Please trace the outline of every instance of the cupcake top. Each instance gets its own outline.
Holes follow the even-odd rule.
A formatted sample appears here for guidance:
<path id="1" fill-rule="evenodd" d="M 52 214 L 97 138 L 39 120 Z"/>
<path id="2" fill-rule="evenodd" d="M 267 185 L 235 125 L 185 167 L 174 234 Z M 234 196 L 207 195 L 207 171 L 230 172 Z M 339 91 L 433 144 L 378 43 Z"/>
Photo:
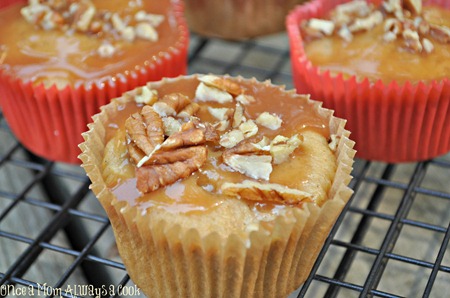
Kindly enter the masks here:
<path id="1" fill-rule="evenodd" d="M 115 100 L 108 107 L 111 114 L 106 123 L 105 140 L 102 168 L 102 175 L 107 187 L 119 201 L 127 202 L 127 208 L 137 208 L 141 214 L 153 214 L 149 218 L 153 220 L 170 217 L 174 221 L 187 228 L 193 227 L 205 233 L 216 230 L 225 235 L 238 232 L 248 232 L 256 224 L 270 221 L 281 214 L 288 216 L 308 202 L 321 206 L 326 201 L 337 170 L 336 148 L 340 138 L 330 128 L 330 114 L 307 98 L 267 83 L 260 83 L 254 80 L 206 75 L 166 80 L 162 83 L 136 89 Z"/>
<path id="2" fill-rule="evenodd" d="M 108 79 L 119 73 L 139 71 L 138 67 L 154 56 L 163 55 L 171 46 L 175 46 L 179 38 L 177 19 L 170 0 L 147 1 L 131 0 L 113 0 L 109 1 L 95 0 L 29 0 L 28 5 L 20 1 L 0 10 L 0 18 L 2 24 L 0 38 L 1 68 L 11 75 L 26 81 L 30 80 L 37 84 L 44 83 L 46 87 L 55 84 L 60 88 L 69 84 L 77 86 L 88 81 Z"/>
<path id="3" fill-rule="evenodd" d="M 358 0 L 339 5 L 322 18 L 313 18 L 302 22 L 301 27 L 305 52 L 309 60 L 323 71 L 328 70 L 335 74 L 341 73 L 346 77 L 355 75 L 358 79 L 367 78 L 372 81 L 381 79 L 385 84 L 395 80 L 399 83 L 425 81 L 441 80 L 448 77 L 450 62 L 446 57 L 450 57 L 450 10 L 436 5 L 423 5 L 421 0 L 407 0 L 403 1 L 389 0 L 382 1 L 378 7 L 365 1 Z"/>

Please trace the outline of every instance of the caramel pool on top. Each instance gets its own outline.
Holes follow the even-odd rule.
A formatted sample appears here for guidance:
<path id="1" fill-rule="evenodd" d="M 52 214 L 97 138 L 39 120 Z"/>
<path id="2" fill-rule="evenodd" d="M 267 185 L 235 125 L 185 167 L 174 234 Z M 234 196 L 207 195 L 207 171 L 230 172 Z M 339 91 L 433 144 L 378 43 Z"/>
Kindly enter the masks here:
<path id="1" fill-rule="evenodd" d="M 418 13 L 406 3 L 421 3 L 421 1 L 403 1 L 404 7 L 394 7 L 395 1 L 384 1 L 379 9 L 374 8 L 370 9 L 368 5 L 364 5 L 365 1 L 356 1 L 342 5 L 331 12 L 326 19 L 332 19 L 332 23 L 324 23 L 324 28 L 309 28 L 312 22 L 305 22 L 302 27 L 305 43 L 304 47 L 306 55 L 313 65 L 324 71 L 328 70 L 333 74 L 341 73 L 346 77 L 355 76 L 359 79 L 367 78 L 371 81 L 381 80 L 385 83 L 389 83 L 394 80 L 401 84 L 407 81 L 411 82 L 441 80 L 448 77 L 450 69 L 450 10 L 435 6 L 424 6 Z M 350 12 L 347 25 L 342 26 L 338 23 L 345 18 L 336 17 L 338 10 Z M 367 26 L 356 30 L 349 35 L 349 31 L 358 19 L 364 25 L 371 23 Z M 356 8 L 352 10 L 347 8 L 352 5 Z M 413 40 L 417 32 L 418 41 Z M 429 25 L 436 27 L 430 30 Z M 410 37 L 409 43 L 404 42 Z M 408 26 L 410 31 L 405 33 Z M 334 24 L 334 30 L 330 29 Z"/>
<path id="2" fill-rule="evenodd" d="M 280 205 L 299 206 L 304 202 L 314 202 L 320 205 L 325 201 L 336 170 L 336 158 L 328 143 L 335 137 L 330 135 L 328 124 L 329 119 L 318 112 L 318 107 L 304 98 L 267 83 L 261 83 L 249 80 L 203 76 L 199 78 L 193 76 L 164 82 L 151 90 L 146 87 L 127 93 L 116 102 L 116 116 L 109 120 L 103 164 L 103 177 L 118 199 L 127 201 L 144 209 L 158 207 L 171 212 L 202 212 L 231 199 L 241 199 L 258 208 Z"/>
<path id="3" fill-rule="evenodd" d="M 25 81 L 31 80 L 36 83 L 43 83 L 48 86 L 54 83 L 61 87 L 67 84 L 76 85 L 88 81 L 104 79 L 122 73 L 135 70 L 135 66 L 142 65 L 153 56 L 168 50 L 169 46 L 174 46 L 178 38 L 177 27 L 174 17 L 174 13 L 171 9 L 170 0 L 146 1 L 120 0 L 91 0 L 90 3 L 96 7 L 96 13 L 111 14 L 117 13 L 126 24 L 136 22 L 133 18 L 139 11 L 162 16 L 162 22 L 155 27 L 158 37 L 158 41 L 150 41 L 137 38 L 133 41 L 126 41 L 117 34 L 113 37 L 100 34 L 83 33 L 72 28 L 45 30 L 35 25 L 28 23 L 21 14 L 21 10 L 25 5 L 24 0 L 0 10 L 0 20 L 1 32 L 0 36 L 1 54 L 0 67 L 6 70 L 8 74 L 20 78 Z M 113 53 L 99 54 L 99 48 L 104 44 L 111 44 L 114 48 Z M 71 1 L 80 3 L 84 1 Z"/>

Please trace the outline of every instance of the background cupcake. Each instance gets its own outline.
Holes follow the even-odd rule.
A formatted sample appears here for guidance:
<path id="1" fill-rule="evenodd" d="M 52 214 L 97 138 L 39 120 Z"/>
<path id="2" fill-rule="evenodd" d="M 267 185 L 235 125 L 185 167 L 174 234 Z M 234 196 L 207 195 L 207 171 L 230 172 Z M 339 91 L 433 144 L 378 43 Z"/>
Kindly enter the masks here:
<path id="1" fill-rule="evenodd" d="M 186 16 L 190 29 L 195 32 L 206 36 L 217 37 L 233 40 L 237 40 L 275 33 L 285 29 L 284 23 L 286 15 L 297 4 L 303 3 L 304 0 L 230 0 L 223 1 L 221 0 L 186 0 Z"/>
<path id="2" fill-rule="evenodd" d="M 335 110 L 337 115 L 347 119 L 353 137 L 356 142 L 357 156 L 367 159 L 391 162 L 401 162 L 423 160 L 443 154 L 450 150 L 450 83 L 445 68 L 449 60 L 442 58 L 448 55 L 450 47 L 445 35 L 450 5 L 450 1 L 427 1 L 422 5 L 422 1 L 404 1 L 404 7 L 395 7 L 393 1 L 369 1 L 370 5 L 365 5 L 364 1 L 351 2 L 339 9 L 349 14 L 350 18 L 342 17 L 342 13 L 335 13 L 331 22 L 319 20 L 331 17 L 329 14 L 336 6 L 349 1 L 313 1 L 296 8 L 286 20 L 290 42 L 292 66 L 295 86 L 302 93 L 310 93 L 313 97 L 324 101 L 324 106 Z M 310 40 L 319 40 L 325 35 L 324 43 L 336 40 L 345 46 L 335 53 L 335 57 L 349 56 L 353 48 L 360 43 L 360 47 L 366 47 L 369 58 L 363 61 L 360 56 L 321 67 L 313 63 L 307 53 Z M 325 55 L 332 56 L 333 46 L 330 42 L 315 53 L 329 51 Z M 318 30 L 315 34 L 313 29 L 309 28 L 311 24 L 325 27 L 325 31 Z M 444 17 L 438 17 L 437 10 L 443 11 L 447 11 Z M 377 9 L 381 2 L 384 6 Z M 360 25 L 368 27 L 358 29 Z M 436 9 L 429 9 L 432 4 Z M 445 32 L 442 37 L 440 31 Z"/>
<path id="3" fill-rule="evenodd" d="M 47 1 L 41 4 L 35 1 L 9 1 L 0 2 L 2 18 L 0 81 L 0 104 L 10 127 L 18 139 L 33 153 L 51 160 L 73 163 L 78 163 L 79 150 L 77 146 L 82 140 L 81 133 L 86 130 L 86 125 L 102 105 L 123 92 L 144 84 L 148 81 L 185 74 L 188 39 L 188 32 L 183 15 L 182 1 L 150 1 L 145 2 L 126 0 L 102 1 Z"/>

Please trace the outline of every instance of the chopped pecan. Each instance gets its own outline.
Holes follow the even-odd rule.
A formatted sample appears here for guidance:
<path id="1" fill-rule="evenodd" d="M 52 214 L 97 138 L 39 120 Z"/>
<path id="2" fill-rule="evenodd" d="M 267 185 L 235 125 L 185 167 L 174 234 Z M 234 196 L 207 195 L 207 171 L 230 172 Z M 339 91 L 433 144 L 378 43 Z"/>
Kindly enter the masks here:
<path id="1" fill-rule="evenodd" d="M 151 105 L 154 103 L 158 100 L 158 92 L 155 90 L 151 89 L 146 86 L 141 86 L 143 87 L 138 87 L 135 92 L 135 96 L 134 99 L 136 103 L 141 103 L 149 105 Z"/>
<path id="2" fill-rule="evenodd" d="M 412 13 L 416 15 L 420 15 L 422 11 L 422 0 L 403 0 L 403 7 Z"/>
<path id="3" fill-rule="evenodd" d="M 430 34 L 432 38 L 442 43 L 449 43 L 450 41 L 450 28 L 443 26 L 430 24 Z"/>
<path id="4" fill-rule="evenodd" d="M 297 134 L 289 138 L 280 135 L 275 137 L 272 141 L 270 145 L 270 152 L 273 158 L 274 164 L 280 164 L 286 161 L 289 157 L 291 153 L 295 151 L 302 142 L 303 138 L 300 139 Z"/>
<path id="5" fill-rule="evenodd" d="M 432 42 L 426 38 L 423 38 L 422 41 L 423 50 L 427 53 L 431 53 L 434 49 L 434 46 Z"/>
<path id="6" fill-rule="evenodd" d="M 74 16 L 74 21 L 73 23 L 75 27 L 78 31 L 85 32 L 89 29 L 91 23 L 96 13 L 96 8 L 92 3 L 83 1 L 78 3 L 79 5 L 77 10 Z"/>
<path id="7" fill-rule="evenodd" d="M 229 79 L 223 77 L 219 77 L 211 75 L 205 75 L 199 78 L 199 80 L 205 84 L 211 87 L 214 87 L 220 90 L 225 91 L 232 95 L 237 96 L 243 93 L 244 93 L 245 90 L 240 84 L 236 83 Z"/>
<path id="8" fill-rule="evenodd" d="M 256 123 L 272 130 L 276 130 L 280 128 L 282 123 L 282 120 L 277 115 L 268 113 L 269 112 L 264 112 L 260 114 L 255 121 L 256 121 Z"/>
<path id="9" fill-rule="evenodd" d="M 195 93 L 195 98 L 200 101 L 205 102 L 209 102 L 209 101 L 221 103 L 221 104 L 231 102 L 233 101 L 233 98 L 231 94 L 225 91 L 221 90 L 217 88 L 208 86 L 202 82 L 198 85 L 198 86 Z"/>
<path id="10" fill-rule="evenodd" d="M 150 155 L 158 145 L 160 145 L 164 140 L 163 124 L 161 119 L 151 106 L 146 105 L 142 109 L 140 113 L 135 113 L 128 118 L 125 123 L 125 128 L 129 139 L 128 143 L 131 158 L 137 163 L 142 159 L 142 154 L 138 155 L 133 153 L 139 150 L 142 151 L 143 155 Z"/>
<path id="11" fill-rule="evenodd" d="M 180 179 L 186 178 L 199 169 L 203 165 L 207 158 L 207 148 L 204 146 L 196 146 L 185 149 L 181 149 L 161 154 L 165 154 L 164 158 L 168 161 L 172 161 L 170 163 L 153 165 L 141 167 L 136 169 L 137 187 L 138 190 L 144 193 L 152 192 L 164 186 L 170 185 Z"/>
<path id="12" fill-rule="evenodd" d="M 222 135 L 219 142 L 221 146 L 225 147 L 226 148 L 231 148 L 235 146 L 240 142 L 245 139 L 243 132 L 237 129 L 234 129 Z"/>
<path id="13" fill-rule="evenodd" d="M 180 131 L 176 132 L 167 138 L 160 146 L 159 150 L 163 151 L 167 151 L 176 149 L 181 147 L 192 146 L 202 144 L 206 142 L 205 132 L 202 129 L 196 128 L 193 122 L 189 122 L 181 125 Z"/>
<path id="14" fill-rule="evenodd" d="M 158 40 L 158 33 L 154 27 L 148 23 L 141 22 L 136 25 L 135 32 L 136 36 L 142 39 L 146 40 L 153 41 L 153 42 Z"/>
<path id="15" fill-rule="evenodd" d="M 244 112 L 244 106 L 238 103 L 236 106 L 233 117 L 232 126 L 233 128 L 237 128 L 243 122 L 241 121 L 245 121 Z"/>
<path id="16" fill-rule="evenodd" d="M 253 96 L 244 94 L 241 94 L 237 96 L 236 99 L 237 102 L 243 105 L 248 105 L 255 102 L 256 100 Z"/>
<path id="17" fill-rule="evenodd" d="M 257 134 L 258 130 L 258 127 L 253 120 L 249 120 L 245 122 L 244 122 L 239 125 L 239 130 L 241 130 L 244 135 L 245 138 L 248 138 L 253 136 Z"/>
<path id="18" fill-rule="evenodd" d="M 154 109 L 161 117 L 168 116 L 176 116 L 178 112 L 179 112 L 192 102 L 191 101 L 188 96 L 180 93 L 172 93 L 166 95 L 160 100 L 153 104 Z"/>
<path id="19" fill-rule="evenodd" d="M 402 35 L 405 42 L 406 47 L 414 52 L 418 53 L 422 52 L 423 48 L 423 47 L 420 41 L 419 34 L 415 31 L 409 30 L 411 29 L 407 29 L 403 31 Z"/>
<path id="20" fill-rule="evenodd" d="M 383 20 L 383 16 L 381 12 L 379 11 L 375 11 L 368 16 L 364 18 L 358 18 L 348 26 L 350 32 L 357 32 L 365 30 L 369 30 L 373 28 L 377 25 L 381 23 Z"/>
<path id="21" fill-rule="evenodd" d="M 195 115 L 200 108 L 200 105 L 194 102 L 192 102 L 189 104 L 178 113 L 177 116 L 179 118 L 183 118 L 187 119 Z"/>
<path id="22" fill-rule="evenodd" d="M 335 26 L 334 22 L 315 18 L 311 18 L 302 24 L 302 28 L 307 35 L 314 37 L 330 36 L 333 32 L 335 28 Z"/>
<path id="23" fill-rule="evenodd" d="M 256 179 L 260 179 L 269 180 L 272 169 L 272 157 L 269 155 L 246 155 L 234 154 L 230 154 L 224 157 L 224 162 L 234 170 L 239 172 L 251 178 Z"/>
<path id="24" fill-rule="evenodd" d="M 170 136 L 179 131 L 180 131 L 181 127 L 182 124 L 176 119 L 172 117 L 164 117 L 162 119 L 164 127 L 164 133 L 166 136 Z"/>
<path id="25" fill-rule="evenodd" d="M 223 120 L 228 120 L 231 116 L 233 112 L 233 110 L 229 108 L 216 108 L 208 107 L 208 110 L 211 115 L 218 120 L 222 121 Z"/>
<path id="26" fill-rule="evenodd" d="M 309 201 L 313 198 L 312 194 L 297 189 L 293 189 L 283 185 L 271 183 L 263 183 L 247 180 L 242 183 L 224 183 L 221 187 L 222 191 L 224 194 L 242 199 L 254 201 L 266 201 L 291 205 L 297 205 L 305 201 Z"/>

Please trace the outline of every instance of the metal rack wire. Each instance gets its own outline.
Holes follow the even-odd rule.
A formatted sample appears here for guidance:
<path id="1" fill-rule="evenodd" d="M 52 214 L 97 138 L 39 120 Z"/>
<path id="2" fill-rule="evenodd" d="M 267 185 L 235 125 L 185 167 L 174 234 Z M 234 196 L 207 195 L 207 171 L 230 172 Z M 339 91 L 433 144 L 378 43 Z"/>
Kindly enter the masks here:
<path id="1" fill-rule="evenodd" d="M 450 237 L 450 155 L 424 162 L 396 165 L 356 160 L 351 186 L 355 193 L 334 227 L 307 281 L 292 297 L 367 297 L 439 297 L 450 292 L 450 260 L 448 244 Z M 80 167 L 49 162 L 27 152 L 9 131 L 6 121 L 0 113 L 0 186 L 0 296 L 38 296 L 86 297 L 95 296 L 94 290 L 106 287 L 108 297 L 137 297 L 124 267 L 114 250 L 109 221 L 88 188 L 89 182 Z M 253 76 L 260 80 L 270 79 L 275 83 L 292 87 L 288 43 L 285 33 L 265 38 L 241 42 L 230 42 L 192 36 L 189 61 L 190 73 L 228 73 L 234 75 Z M 26 222 L 33 220 L 31 229 L 24 228 Z M 50 277 L 45 272 L 49 270 L 53 271 Z M 83 284 L 91 288 L 76 287 Z M 14 295 L 6 289 L 14 289 Z"/>

